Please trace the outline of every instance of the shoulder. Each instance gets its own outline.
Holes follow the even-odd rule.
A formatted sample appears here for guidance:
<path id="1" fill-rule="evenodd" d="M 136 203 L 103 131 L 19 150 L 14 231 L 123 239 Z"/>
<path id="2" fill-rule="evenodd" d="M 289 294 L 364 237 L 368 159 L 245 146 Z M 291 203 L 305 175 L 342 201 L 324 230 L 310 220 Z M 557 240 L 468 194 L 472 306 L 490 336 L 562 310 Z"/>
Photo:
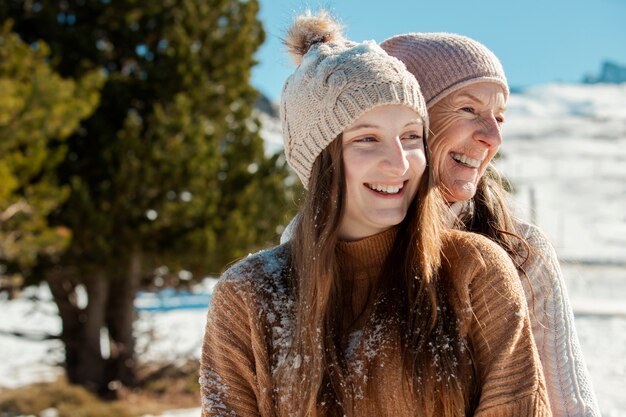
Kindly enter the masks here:
<path id="1" fill-rule="evenodd" d="M 469 232 L 452 230 L 444 236 L 443 256 L 445 268 L 448 276 L 460 299 L 461 305 L 470 305 L 474 311 L 479 310 L 476 300 L 481 299 L 488 300 L 492 303 L 497 299 L 503 300 L 518 311 L 524 300 L 524 295 L 518 275 L 512 260 L 502 248 L 487 237 Z"/>
<path id="2" fill-rule="evenodd" d="M 521 270 L 525 276 L 521 281 L 525 292 L 530 299 L 535 301 L 536 309 L 543 308 L 548 308 L 554 311 L 561 310 L 560 300 L 567 299 L 567 294 L 559 260 L 556 251 L 545 233 L 538 227 L 520 220 L 516 218 L 515 223 L 516 230 L 526 241 L 529 247 L 528 252 L 518 254 L 517 263 L 521 265 Z"/>
<path id="3" fill-rule="evenodd" d="M 289 244 L 284 244 L 270 249 L 251 254 L 231 266 L 223 273 L 214 289 L 211 305 L 237 302 L 241 304 L 259 303 L 277 293 L 286 294 L 287 290 L 288 272 L 290 255 Z"/>
<path id="4" fill-rule="evenodd" d="M 519 254 L 516 261 L 523 269 L 529 277 L 533 287 L 557 287 L 563 285 L 562 282 L 560 265 L 556 251 L 551 242 L 544 232 L 538 227 L 516 218 L 514 221 L 517 233 L 528 243 L 529 250 Z"/>
<path id="5" fill-rule="evenodd" d="M 444 234 L 443 243 L 443 254 L 445 259 L 450 263 L 461 262 L 460 265 L 469 266 L 483 270 L 490 269 L 495 267 L 514 268 L 511 260 L 506 251 L 487 237 L 475 233 L 450 229 Z"/>
<path id="6" fill-rule="evenodd" d="M 554 250 L 552 243 L 545 233 L 537 226 L 518 218 L 513 218 L 514 226 L 517 233 L 521 237 L 526 241 L 533 251 L 543 254 L 552 254 Z"/>
<path id="7" fill-rule="evenodd" d="M 256 282 L 270 280 L 279 276 L 284 273 L 285 269 L 288 267 L 290 254 L 289 255 L 288 244 L 283 244 L 267 250 L 263 250 L 249 255 L 231 266 L 221 275 L 220 282 L 234 282 L 239 283 Z"/>
<path id="8" fill-rule="evenodd" d="M 272 346 L 276 349 L 283 349 L 290 344 L 295 326 L 294 314 L 296 306 L 294 292 L 292 288 L 290 267 L 291 245 L 287 243 L 271 249 L 252 254 L 233 265 L 224 272 L 214 290 L 209 307 L 208 324 L 220 322 L 219 328 L 242 336 L 249 335 L 258 342 L 263 341 L 263 346 Z"/>

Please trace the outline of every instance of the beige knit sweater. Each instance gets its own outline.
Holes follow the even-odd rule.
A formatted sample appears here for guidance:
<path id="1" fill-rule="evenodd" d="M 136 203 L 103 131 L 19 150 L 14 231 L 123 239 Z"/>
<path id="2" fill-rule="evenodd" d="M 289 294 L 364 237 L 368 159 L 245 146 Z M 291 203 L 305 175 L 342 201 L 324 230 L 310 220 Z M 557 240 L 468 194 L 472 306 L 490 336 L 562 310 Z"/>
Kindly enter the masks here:
<path id="1" fill-rule="evenodd" d="M 286 355 L 294 329 L 293 300 L 284 277 L 289 247 L 283 245 L 248 257 L 225 272 L 214 291 L 209 311 L 201 360 L 200 378 L 203 416 L 276 416 L 277 399 L 280 395 L 274 383 L 273 372 Z M 452 230 L 447 237 L 444 251 L 452 274 L 460 304 L 456 310 L 463 312 L 461 318 L 483 384 L 475 416 L 551 416 L 542 373 L 532 335 L 522 288 L 512 263 L 504 251 L 485 237 Z M 355 416 L 420 416 L 420 411 L 403 401 L 400 370 L 400 358 L 397 335 L 391 331 L 393 324 L 378 320 L 374 317 L 361 317 L 356 319 L 345 336 L 346 355 L 350 360 L 349 373 L 353 384 Z M 367 308 L 369 291 L 375 283 L 395 235 L 394 229 L 359 241 L 339 244 L 340 265 L 351 271 L 352 290 L 351 316 L 356 317 Z M 367 389 L 368 384 L 375 384 L 377 390 Z"/>

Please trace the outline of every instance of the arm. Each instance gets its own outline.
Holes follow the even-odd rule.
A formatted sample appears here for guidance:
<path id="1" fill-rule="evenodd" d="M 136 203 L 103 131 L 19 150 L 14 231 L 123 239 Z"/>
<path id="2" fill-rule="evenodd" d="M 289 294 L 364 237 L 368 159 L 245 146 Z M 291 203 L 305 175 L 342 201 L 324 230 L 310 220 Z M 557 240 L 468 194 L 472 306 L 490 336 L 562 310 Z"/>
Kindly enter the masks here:
<path id="1" fill-rule="evenodd" d="M 474 235 L 476 238 L 475 247 L 478 253 L 473 255 L 484 262 L 472 271 L 468 289 L 468 297 L 472 313 L 468 330 L 469 340 L 481 389 L 478 407 L 475 415 L 483 417 L 500 416 L 551 416 L 546 390 L 538 355 L 533 339 L 524 296 L 516 271 L 510 259 L 502 249 L 487 239 Z"/>
<path id="2" fill-rule="evenodd" d="M 218 415 L 223 416 L 260 416 L 257 401 L 259 390 L 256 380 L 250 321 L 247 307 L 241 294 L 236 288 L 240 283 L 223 279 L 215 288 L 209 310 L 200 364 L 200 378 L 202 409 L 202 417 Z"/>
<path id="3" fill-rule="evenodd" d="M 518 228 L 532 249 L 529 258 L 523 267 L 528 277 L 520 276 L 531 312 L 530 316 L 533 331 L 544 372 L 551 406 L 554 416 L 574 416 L 599 417 L 600 413 L 585 363 L 582 355 L 574 321 L 574 317 L 557 257 L 554 249 L 545 236 L 537 227 L 521 223 Z"/>

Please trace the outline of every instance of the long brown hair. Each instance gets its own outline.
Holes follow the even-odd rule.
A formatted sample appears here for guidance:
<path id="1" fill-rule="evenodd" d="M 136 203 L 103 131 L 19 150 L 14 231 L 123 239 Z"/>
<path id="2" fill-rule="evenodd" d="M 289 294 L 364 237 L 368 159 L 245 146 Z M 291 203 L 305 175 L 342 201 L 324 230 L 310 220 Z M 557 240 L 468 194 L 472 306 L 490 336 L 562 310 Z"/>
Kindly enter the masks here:
<path id="1" fill-rule="evenodd" d="M 487 168 L 483 176 L 478 183 L 476 192 L 468 207 L 467 211 L 460 216 L 465 230 L 485 235 L 502 247 L 514 261 L 518 269 L 522 269 L 523 261 L 529 256 L 529 247 L 524 238 L 519 235 L 515 228 L 511 211 L 508 205 L 508 192 L 505 187 L 504 181 L 494 166 L 490 164 Z"/>
<path id="2" fill-rule="evenodd" d="M 504 180 L 494 166 L 490 164 L 487 168 L 483 177 L 479 180 L 474 197 L 468 202 L 466 210 L 459 215 L 460 227 L 464 230 L 486 236 L 504 249 L 512 260 L 521 278 L 525 281 L 530 292 L 528 301 L 531 307 L 531 315 L 537 322 L 535 296 L 533 286 L 525 268 L 526 262 L 533 256 L 542 256 L 516 230 L 511 211 L 508 204 L 509 196 Z M 544 291 L 549 291 L 548 285 Z"/>
<path id="3" fill-rule="evenodd" d="M 290 351 L 276 372 L 280 415 L 316 416 L 321 415 L 353 416 L 353 399 L 348 386 L 344 357 L 340 348 L 343 314 L 343 292 L 347 290 L 339 275 L 337 255 L 338 231 L 345 203 L 345 185 L 341 135 L 321 152 L 314 164 L 309 185 L 291 243 L 291 278 L 296 301 L 294 338 Z M 442 212 L 443 198 L 437 190 L 427 168 L 405 218 L 399 226 L 394 244 L 383 269 L 385 288 L 377 288 L 399 303 L 387 303 L 387 313 L 400 316 L 402 367 L 403 386 L 408 387 L 408 399 L 414 406 L 416 415 L 433 416 L 464 416 L 470 407 L 474 374 L 465 342 L 459 334 L 456 317 L 450 301 L 450 284 L 442 265 L 442 244 L 443 234 Z M 368 389 L 377 389 L 370 383 Z"/>

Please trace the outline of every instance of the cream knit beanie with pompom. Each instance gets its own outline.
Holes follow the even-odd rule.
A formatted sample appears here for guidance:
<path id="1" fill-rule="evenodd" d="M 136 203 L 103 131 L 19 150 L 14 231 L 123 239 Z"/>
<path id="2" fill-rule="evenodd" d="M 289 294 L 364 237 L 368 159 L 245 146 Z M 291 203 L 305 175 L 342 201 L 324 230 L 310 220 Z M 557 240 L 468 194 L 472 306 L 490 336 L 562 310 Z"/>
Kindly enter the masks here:
<path id="1" fill-rule="evenodd" d="M 492 51 L 482 44 L 465 36 L 448 33 L 411 33 L 392 37 L 381 43 L 381 47 L 389 54 L 401 60 L 420 83 L 424 97 L 429 108 L 446 96 L 468 85 L 480 82 L 494 82 L 502 88 L 507 100 L 509 93 L 508 84 L 501 63 Z"/>
<path id="2" fill-rule="evenodd" d="M 428 118 L 425 103 L 416 79 L 399 60 L 388 55 L 379 45 L 372 41 L 357 43 L 346 40 L 341 33 L 341 26 L 324 11 L 316 15 L 308 13 L 297 18 L 286 36 L 285 43 L 298 66 L 295 71 L 287 80 L 282 91 L 280 108 L 285 152 L 287 160 L 307 188 L 314 161 L 324 149 L 361 115 L 378 106 L 391 104 L 404 105 L 416 111 L 423 119 L 427 132 Z"/>

